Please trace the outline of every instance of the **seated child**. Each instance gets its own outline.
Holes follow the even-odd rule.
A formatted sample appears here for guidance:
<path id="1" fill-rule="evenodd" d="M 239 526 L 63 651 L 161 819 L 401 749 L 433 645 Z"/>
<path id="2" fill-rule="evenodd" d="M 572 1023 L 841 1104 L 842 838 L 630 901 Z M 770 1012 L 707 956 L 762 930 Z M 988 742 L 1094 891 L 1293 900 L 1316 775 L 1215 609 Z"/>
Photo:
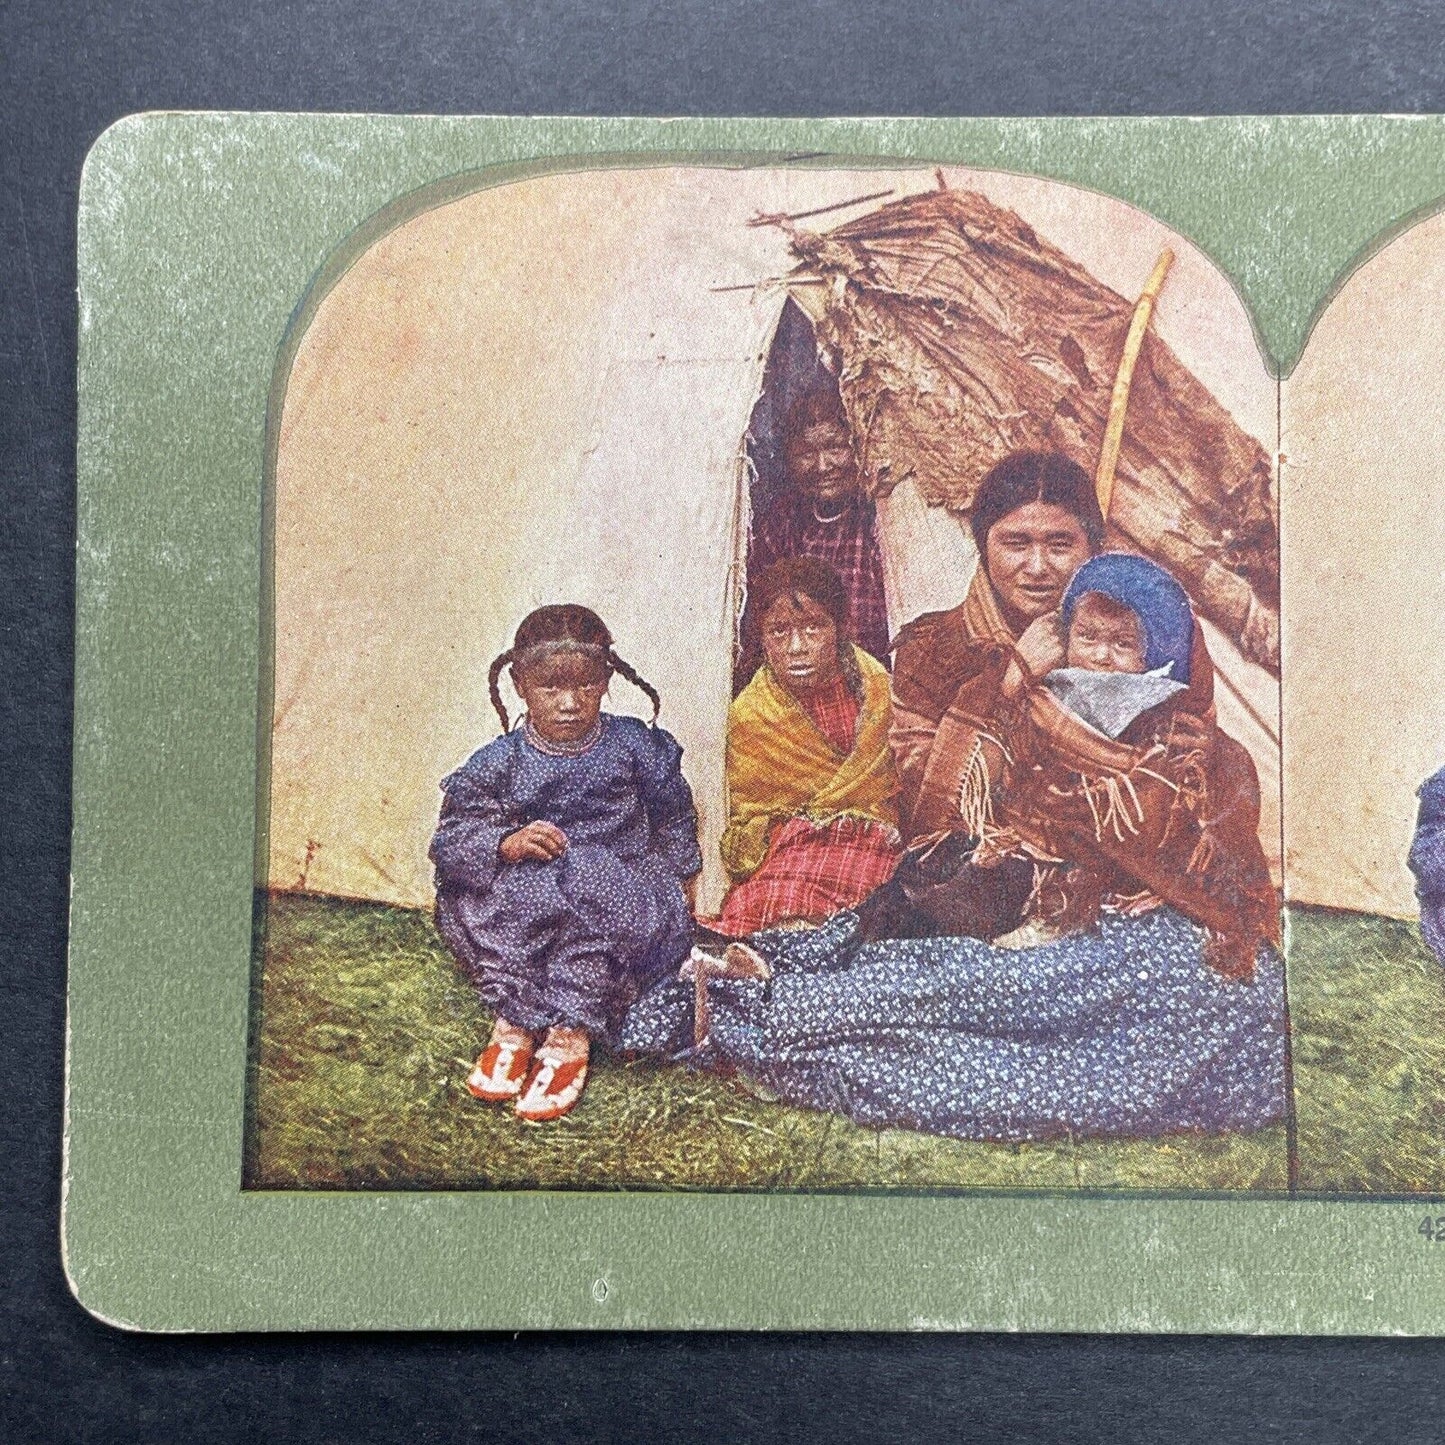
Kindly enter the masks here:
<path id="1" fill-rule="evenodd" d="M 1026 923 L 1045 926 L 1048 937 L 1093 926 L 1102 908 L 1134 913 L 1167 902 L 1211 931 L 1209 961 L 1227 976 L 1250 977 L 1257 944 L 1278 937 L 1278 904 L 1258 838 L 1259 790 L 1248 751 L 1214 726 L 1207 668 L 1195 672 L 1195 623 L 1187 596 L 1171 575 L 1142 556 L 1107 552 L 1082 565 L 1063 595 L 1059 666 L 1020 692 L 1001 736 L 984 736 L 966 787 L 973 795 L 962 810 L 975 824 L 974 836 L 951 835 L 910 853 L 898 872 L 888 928 L 999 939 Z M 865 932 L 872 924 L 872 899 L 864 910 Z"/>
<path id="2" fill-rule="evenodd" d="M 740 938 L 770 926 L 820 922 L 857 903 L 892 875 L 900 854 L 895 801 L 898 785 L 888 737 L 890 716 L 889 675 L 873 657 L 848 639 L 848 593 L 834 566 L 811 556 L 778 560 L 756 577 L 748 601 L 759 616 L 764 662 L 729 708 L 726 731 L 727 822 L 720 847 L 730 886 L 718 915 L 698 922 L 720 938 Z"/>
<path id="3" fill-rule="evenodd" d="M 437 881 L 436 920 L 439 933 L 496 1018 L 491 1038 L 466 1081 L 471 1094 L 486 1101 L 514 1100 L 520 1118 L 542 1122 L 572 1109 L 585 1086 L 591 1039 L 613 1034 L 627 1008 L 648 985 L 678 967 L 692 944 L 690 893 L 701 864 L 693 799 L 680 770 L 681 748 L 654 720 L 661 702 L 655 690 L 618 656 L 602 619 L 582 606 L 541 607 L 523 619 L 511 648 L 492 663 L 488 682 L 504 733 L 444 780 L 440 823 L 430 847 Z M 620 673 L 644 692 L 653 703 L 653 725 L 600 711 L 612 673 Z M 511 730 L 497 682 L 506 666 L 527 710 L 521 726 Z"/>

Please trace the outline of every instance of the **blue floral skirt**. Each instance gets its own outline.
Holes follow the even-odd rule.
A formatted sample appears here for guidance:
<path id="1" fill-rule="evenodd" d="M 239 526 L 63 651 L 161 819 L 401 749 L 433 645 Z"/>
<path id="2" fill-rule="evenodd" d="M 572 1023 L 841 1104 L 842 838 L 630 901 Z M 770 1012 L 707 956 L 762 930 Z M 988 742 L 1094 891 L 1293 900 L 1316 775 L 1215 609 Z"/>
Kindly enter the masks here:
<path id="1" fill-rule="evenodd" d="M 702 1049 L 692 1047 L 693 985 L 668 978 L 637 1000 L 623 1026 L 622 1047 L 712 1067 L 732 1067 L 788 1102 L 844 1114 L 862 1125 L 907 1127 L 966 1139 L 1033 1140 L 1064 1136 L 1148 1136 L 1177 1131 L 1225 1132 L 1258 1128 L 1283 1118 L 1286 1108 L 1284 979 L 1279 955 L 1264 950 L 1253 983 L 1227 982 L 1203 962 L 1203 931 L 1172 909 L 1159 909 L 1138 919 L 1106 918 L 1096 931 L 1028 949 L 1001 949 L 967 937 L 858 943 L 856 915 L 844 912 L 814 931 L 762 931 L 750 941 L 774 967 L 770 982 L 720 980 L 709 983 L 711 1031 Z"/>

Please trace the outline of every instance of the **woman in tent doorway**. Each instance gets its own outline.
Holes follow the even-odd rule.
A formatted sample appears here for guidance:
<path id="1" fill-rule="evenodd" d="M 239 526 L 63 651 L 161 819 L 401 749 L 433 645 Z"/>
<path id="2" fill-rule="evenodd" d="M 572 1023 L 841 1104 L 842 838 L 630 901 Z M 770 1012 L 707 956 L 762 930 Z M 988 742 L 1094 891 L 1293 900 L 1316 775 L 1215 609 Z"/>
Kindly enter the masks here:
<path id="1" fill-rule="evenodd" d="M 740 630 L 741 643 L 736 691 L 749 681 L 762 658 L 761 624 L 762 610 L 757 591 L 759 578 L 775 563 L 786 558 L 808 556 L 827 562 L 838 574 L 847 606 L 846 627 L 851 641 L 885 665 L 890 643 L 874 503 L 863 492 L 847 421 L 836 385 L 829 381 L 802 393 L 789 407 L 784 421 L 782 445 L 783 486 L 755 516 L 748 550 L 748 598 Z"/>
<path id="2" fill-rule="evenodd" d="M 716 932 L 735 938 L 783 922 L 819 922 L 857 903 L 890 877 L 900 852 L 895 801 L 898 786 L 889 746 L 890 707 L 888 675 L 876 659 L 849 639 L 849 597 L 835 568 L 813 557 L 780 559 L 757 577 L 751 596 L 759 617 L 764 660 L 728 712 L 726 758 L 728 822 L 722 841 L 723 862 L 732 885 L 718 917 L 702 921 Z"/>

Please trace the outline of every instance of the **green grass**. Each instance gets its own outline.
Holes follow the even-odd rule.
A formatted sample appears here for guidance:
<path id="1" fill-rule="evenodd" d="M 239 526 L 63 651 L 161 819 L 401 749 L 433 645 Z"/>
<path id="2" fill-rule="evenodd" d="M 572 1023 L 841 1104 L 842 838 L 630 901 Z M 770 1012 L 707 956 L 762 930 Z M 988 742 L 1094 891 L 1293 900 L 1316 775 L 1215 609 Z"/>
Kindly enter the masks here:
<path id="1" fill-rule="evenodd" d="M 855 1188 L 1224 1191 L 1285 1189 L 1287 1182 L 1284 1127 L 1243 1135 L 1014 1145 L 955 1141 L 905 1130 L 860 1128 L 842 1117 L 766 1102 L 732 1081 L 657 1062 L 599 1057 L 583 1101 L 571 1115 L 547 1126 L 523 1125 L 507 1108 L 472 1101 L 461 1083 L 492 1022 L 455 971 L 426 914 L 302 895 L 274 895 L 261 909 L 247 1133 L 246 1182 L 251 1188 L 672 1188 L 822 1189 Z"/>
<path id="2" fill-rule="evenodd" d="M 1295 908 L 1289 920 L 1289 982 L 1293 1032 L 1300 1190 L 1326 1193 L 1445 1193 L 1445 971 L 1427 950 L 1414 924 L 1355 914 Z"/>

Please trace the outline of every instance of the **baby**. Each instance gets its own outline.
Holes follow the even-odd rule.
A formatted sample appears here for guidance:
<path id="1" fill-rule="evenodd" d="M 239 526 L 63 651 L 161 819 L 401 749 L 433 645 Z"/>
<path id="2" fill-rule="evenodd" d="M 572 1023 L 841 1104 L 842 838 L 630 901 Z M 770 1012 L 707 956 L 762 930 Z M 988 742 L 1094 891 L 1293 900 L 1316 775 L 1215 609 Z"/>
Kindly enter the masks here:
<path id="1" fill-rule="evenodd" d="M 892 881 L 859 908 L 864 938 L 967 934 L 1015 947 L 1091 928 L 1103 910 L 1132 914 L 1167 902 L 1210 932 L 1207 960 L 1228 977 L 1250 977 L 1257 943 L 1278 936 L 1278 907 L 1258 838 L 1259 783 L 1248 751 L 1213 725 L 1208 655 L 1195 651 L 1195 621 L 1188 597 L 1169 573 L 1137 554 L 1104 553 L 1082 565 L 1064 592 L 1053 651 L 1057 663 L 1024 689 L 996 734 L 982 735 L 964 779 L 959 812 L 973 824 L 909 852 Z M 1030 660 L 1016 653 L 1013 665 L 1024 669 Z"/>
<path id="2" fill-rule="evenodd" d="M 1145 557 L 1106 552 L 1082 565 L 1062 597 L 1064 665 L 1045 673 L 1010 740 L 1010 753 L 997 810 L 1000 823 L 1037 859 L 1068 860 L 1044 867 L 1029 913 L 1066 931 L 1089 926 L 1100 909 L 1130 914 L 1168 903 L 1207 930 L 1206 961 L 1228 978 L 1250 978 L 1258 944 L 1278 942 L 1279 908 L 1258 837 L 1259 786 L 1249 752 L 1213 724 L 1208 656 L 1196 651 L 1196 624 L 1187 594 L 1169 573 Z"/>
<path id="3" fill-rule="evenodd" d="M 1083 564 L 1066 589 L 1061 610 L 1066 632 L 1064 666 L 1046 673 L 1041 685 L 1082 722 L 1109 738 L 1118 739 L 1138 717 L 1188 689 L 1195 620 L 1186 594 L 1170 574 L 1145 558 L 1128 553 L 1104 553 Z"/>

